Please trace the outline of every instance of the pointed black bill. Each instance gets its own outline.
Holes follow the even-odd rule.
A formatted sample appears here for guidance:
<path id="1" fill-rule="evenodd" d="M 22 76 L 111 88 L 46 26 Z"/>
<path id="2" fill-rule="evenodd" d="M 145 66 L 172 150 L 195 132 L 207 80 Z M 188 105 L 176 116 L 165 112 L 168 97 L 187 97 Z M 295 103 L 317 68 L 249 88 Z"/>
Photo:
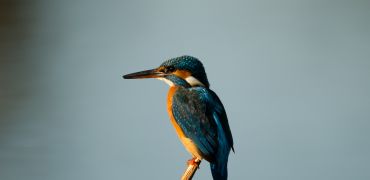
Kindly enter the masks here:
<path id="1" fill-rule="evenodd" d="M 129 74 L 123 76 L 124 79 L 135 79 L 152 78 L 157 78 L 162 77 L 166 74 L 162 72 L 161 72 L 156 69 L 150 69 L 152 70 L 147 70 L 133 73 Z"/>

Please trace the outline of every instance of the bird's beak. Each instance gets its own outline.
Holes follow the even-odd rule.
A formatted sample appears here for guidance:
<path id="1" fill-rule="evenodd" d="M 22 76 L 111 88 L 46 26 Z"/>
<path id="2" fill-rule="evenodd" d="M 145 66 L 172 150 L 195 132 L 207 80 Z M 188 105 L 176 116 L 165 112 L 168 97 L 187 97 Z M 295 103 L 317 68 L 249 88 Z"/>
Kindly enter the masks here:
<path id="1" fill-rule="evenodd" d="M 129 74 L 123 76 L 124 79 L 135 79 L 152 78 L 157 78 L 164 77 L 166 74 L 162 72 L 158 71 L 158 69 L 150 69 L 152 70 L 147 70 L 133 73 Z"/>

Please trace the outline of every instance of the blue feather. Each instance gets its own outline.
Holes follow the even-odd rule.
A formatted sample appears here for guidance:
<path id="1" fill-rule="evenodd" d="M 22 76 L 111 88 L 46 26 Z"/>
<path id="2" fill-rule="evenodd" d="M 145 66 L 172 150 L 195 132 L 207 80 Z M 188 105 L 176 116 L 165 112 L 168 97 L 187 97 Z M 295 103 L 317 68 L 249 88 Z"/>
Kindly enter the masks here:
<path id="1" fill-rule="evenodd" d="M 183 131 L 185 135 L 193 141 L 206 160 L 210 162 L 213 178 L 218 180 L 227 179 L 227 163 L 230 150 L 233 148 L 233 142 L 231 132 L 229 127 L 225 110 L 221 102 L 215 93 L 209 89 L 204 87 L 194 87 L 188 88 L 180 87 L 173 96 L 172 109 L 175 119 Z"/>

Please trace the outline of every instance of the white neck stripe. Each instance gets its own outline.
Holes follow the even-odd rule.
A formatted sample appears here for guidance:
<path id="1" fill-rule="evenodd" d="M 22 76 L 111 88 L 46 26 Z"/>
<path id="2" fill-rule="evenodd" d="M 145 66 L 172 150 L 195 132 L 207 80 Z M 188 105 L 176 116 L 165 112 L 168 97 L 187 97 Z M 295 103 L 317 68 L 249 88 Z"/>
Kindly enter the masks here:
<path id="1" fill-rule="evenodd" d="M 192 76 L 188 76 L 188 77 L 184 79 L 192 86 L 198 86 L 196 85 L 201 86 L 205 87 L 205 85 L 199 81 L 199 80 Z"/>
<path id="2" fill-rule="evenodd" d="M 171 81 L 165 78 L 156 78 L 158 79 L 165 82 L 166 83 L 171 87 L 174 86 L 174 83 Z"/>

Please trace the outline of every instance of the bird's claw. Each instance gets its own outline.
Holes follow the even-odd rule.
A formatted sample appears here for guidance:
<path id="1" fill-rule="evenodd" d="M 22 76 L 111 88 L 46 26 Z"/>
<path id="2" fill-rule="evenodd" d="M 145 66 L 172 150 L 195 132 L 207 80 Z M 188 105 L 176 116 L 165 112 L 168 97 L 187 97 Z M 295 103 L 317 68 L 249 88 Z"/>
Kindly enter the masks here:
<path id="1" fill-rule="evenodd" d="M 188 166 L 193 165 L 194 166 L 198 166 L 199 169 L 200 160 L 199 162 L 199 159 L 195 158 L 191 158 L 193 159 L 189 159 L 187 162 L 187 164 Z"/>

